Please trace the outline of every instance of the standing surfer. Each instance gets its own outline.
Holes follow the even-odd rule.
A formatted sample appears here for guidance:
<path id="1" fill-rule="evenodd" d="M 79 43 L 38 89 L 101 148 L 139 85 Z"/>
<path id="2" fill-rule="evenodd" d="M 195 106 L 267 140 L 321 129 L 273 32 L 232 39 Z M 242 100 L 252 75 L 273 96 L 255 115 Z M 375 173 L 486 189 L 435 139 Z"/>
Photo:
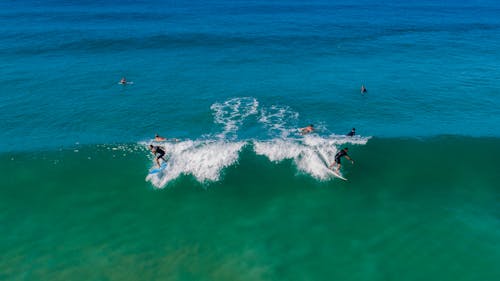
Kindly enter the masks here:
<path id="1" fill-rule="evenodd" d="M 161 159 L 165 162 L 167 162 L 167 160 L 163 157 L 165 154 L 165 152 L 161 147 L 157 146 L 149 145 L 149 147 L 151 151 L 155 156 L 156 157 L 155 160 L 159 168 L 160 167 L 161 167 L 159 160 L 160 159 Z"/>
<path id="2" fill-rule="evenodd" d="M 347 153 L 349 148 L 345 147 L 337 153 L 336 153 L 335 157 L 335 161 L 329 166 L 330 170 L 334 165 L 336 166 L 336 170 L 339 171 L 341 166 L 341 158 L 344 157 L 351 161 L 352 164 L 354 164 L 354 162 Z"/>

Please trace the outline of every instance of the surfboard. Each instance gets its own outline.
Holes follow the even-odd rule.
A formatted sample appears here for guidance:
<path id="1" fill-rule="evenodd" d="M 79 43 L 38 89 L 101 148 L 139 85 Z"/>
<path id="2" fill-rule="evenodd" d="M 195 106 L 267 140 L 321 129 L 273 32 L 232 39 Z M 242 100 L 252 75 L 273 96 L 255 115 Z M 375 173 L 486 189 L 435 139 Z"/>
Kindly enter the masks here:
<path id="1" fill-rule="evenodd" d="M 161 172 L 167 167 L 167 163 L 163 162 L 160 167 L 161 168 L 156 168 L 151 170 L 149 173 L 150 174 L 155 174 Z"/>
<path id="2" fill-rule="evenodd" d="M 152 142 L 163 143 L 169 142 L 170 143 L 176 143 L 181 141 L 180 139 L 174 138 L 168 138 L 170 139 L 158 140 L 152 139 Z"/>
<path id="3" fill-rule="evenodd" d="M 326 168 L 329 173 L 333 175 L 333 176 L 343 180 L 346 181 L 348 180 L 345 178 L 339 173 L 329 168 Z"/>
<path id="4" fill-rule="evenodd" d="M 132 82 L 126 82 L 124 83 L 118 82 L 119 85 L 131 85 L 135 83 L 131 81 Z"/>
<path id="5" fill-rule="evenodd" d="M 336 177 L 345 181 L 347 181 L 348 180 L 339 173 L 341 172 L 338 172 L 329 168 L 329 163 L 326 156 L 324 154 L 320 149 L 317 149 L 318 154 L 320 158 L 321 158 L 324 163 L 326 167 L 325 167 L 328 173 L 329 173 L 335 177 Z"/>

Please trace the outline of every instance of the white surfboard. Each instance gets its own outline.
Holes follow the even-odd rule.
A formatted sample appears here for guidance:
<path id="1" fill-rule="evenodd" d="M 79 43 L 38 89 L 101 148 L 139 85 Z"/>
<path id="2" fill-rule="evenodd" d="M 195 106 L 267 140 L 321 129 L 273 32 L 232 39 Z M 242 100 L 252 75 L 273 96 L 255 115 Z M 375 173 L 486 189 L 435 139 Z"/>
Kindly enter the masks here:
<path id="1" fill-rule="evenodd" d="M 118 82 L 119 85 L 131 85 L 135 83 L 132 81 L 128 82 L 124 82 L 126 83 Z"/>
<path id="2" fill-rule="evenodd" d="M 318 154 L 319 156 L 323 161 L 326 167 L 325 167 L 328 173 L 329 173 L 335 177 L 336 177 L 345 181 L 347 181 L 347 179 L 340 174 L 340 172 L 333 170 L 329 168 L 329 163 L 327 158 L 324 154 L 320 149 L 317 149 Z"/>
<path id="3" fill-rule="evenodd" d="M 345 181 L 346 181 L 348 180 L 341 175 L 341 174 L 336 171 L 333 170 L 329 168 L 326 168 L 327 171 L 335 177 L 336 177 Z"/>
<path id="4" fill-rule="evenodd" d="M 167 138 L 169 139 L 159 140 L 152 139 L 151 142 L 162 143 L 176 143 L 181 141 L 180 139 L 174 138 Z"/>

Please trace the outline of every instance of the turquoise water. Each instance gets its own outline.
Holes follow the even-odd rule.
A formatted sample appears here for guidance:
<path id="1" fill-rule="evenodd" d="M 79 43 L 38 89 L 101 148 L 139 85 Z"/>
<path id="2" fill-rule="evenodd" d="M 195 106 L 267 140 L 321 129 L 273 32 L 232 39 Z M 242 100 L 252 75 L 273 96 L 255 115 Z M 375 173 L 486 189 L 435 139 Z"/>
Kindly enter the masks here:
<path id="1" fill-rule="evenodd" d="M 351 153 L 356 163 L 345 170 L 349 181 L 332 180 L 320 181 L 299 171 L 292 161 L 273 162 L 255 153 L 250 143 L 241 150 L 239 163 L 224 170 L 222 180 L 201 184 L 191 175 L 183 175 L 163 189 L 155 189 L 144 179 L 150 162 L 142 148 L 135 145 L 82 147 L 78 151 L 42 152 L 34 154 L 21 154 L 0 160 L 0 168 L 8 174 L 0 179 L 2 204 L 0 208 L 3 238 L 0 243 L 3 258 L 0 267 L 3 280 L 144 280 L 332 280 L 420 280 L 429 278 L 433 280 L 496 280 L 500 273 L 496 265 L 500 257 L 499 240 L 498 168 L 495 164 L 500 151 L 499 139 L 480 139 L 443 137 L 426 140 L 374 139 Z"/>
<path id="2" fill-rule="evenodd" d="M 265 107 L 288 107 L 299 114 L 297 124 L 311 123 L 324 125 L 326 133 L 344 134 L 353 127 L 358 127 L 360 134 L 367 136 L 430 136 L 444 134 L 500 137 L 497 127 L 500 114 L 499 30 L 498 3 L 489 1 L 421 1 L 404 4 L 393 1 L 381 5 L 374 1 L 348 2 L 328 2 L 272 1 L 264 3 L 251 1 L 165 2 L 110 1 L 102 2 L 31 1 L 31 5 L 3 0 L 0 21 L 3 35 L 0 39 L 1 77 L 0 118 L 2 122 L 1 151 L 35 150 L 80 144 L 128 143 L 150 138 L 154 132 L 178 137 L 194 139 L 206 134 L 215 134 L 222 128 L 213 124 L 211 105 L 239 97 L 254 97 Z M 129 87 L 116 85 L 122 76 L 135 83 Z M 268 138 L 266 134 L 252 133 L 242 137 Z M 366 84 L 368 95 L 359 95 L 360 84 Z"/>
<path id="3" fill-rule="evenodd" d="M 500 6 L 495 1 L 410 1 L 406 2 L 344 1 L 108 1 L 7 1 L 0 2 L 0 232 L 0 280 L 487 280 L 499 280 L 500 200 L 499 180 L 500 62 Z M 168 166 L 161 174 L 148 175 L 155 163 L 147 147 L 155 133 L 181 141 L 157 143 L 167 150 Z M 355 164 L 343 160 L 342 173 L 349 181 L 336 180 L 324 167 L 341 147 L 348 147 Z M 302 137 L 296 129 L 311 123 L 317 128 L 315 133 Z M 117 83 L 123 75 L 134 84 L 124 86 Z M 354 126 L 359 135 L 353 138 L 344 137 Z M 358 90 L 364 84 L 369 92 L 362 96 Z"/>

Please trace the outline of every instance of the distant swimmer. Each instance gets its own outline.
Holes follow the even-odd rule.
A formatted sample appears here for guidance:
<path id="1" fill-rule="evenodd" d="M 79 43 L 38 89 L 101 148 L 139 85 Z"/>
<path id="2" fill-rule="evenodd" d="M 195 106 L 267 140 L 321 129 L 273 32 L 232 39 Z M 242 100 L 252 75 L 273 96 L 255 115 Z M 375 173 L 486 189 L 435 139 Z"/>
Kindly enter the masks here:
<path id="1" fill-rule="evenodd" d="M 168 139 L 164 137 L 162 137 L 157 134 L 155 134 L 154 142 L 155 141 L 159 142 L 163 141 L 167 141 Z M 177 142 L 180 140 L 176 138 L 172 138 L 171 140 L 175 142 Z"/>
<path id="2" fill-rule="evenodd" d="M 151 151 L 155 156 L 156 157 L 155 160 L 159 168 L 160 166 L 161 168 L 160 164 L 159 159 L 161 159 L 165 162 L 167 162 L 167 161 L 163 156 L 165 155 L 165 151 L 161 148 L 158 146 L 149 145 L 149 147 Z"/>
<path id="3" fill-rule="evenodd" d="M 367 93 L 367 90 L 365 86 L 363 84 L 361 87 L 361 93 L 363 94 Z"/>
<path id="4" fill-rule="evenodd" d="M 352 128 L 352 129 L 348 134 L 347 132 L 347 136 L 352 137 L 356 134 L 355 129 L 356 128 Z"/>
<path id="5" fill-rule="evenodd" d="M 122 77 L 118 83 L 118 84 L 125 85 L 130 85 L 135 83 L 131 81 L 127 81 L 125 77 Z"/>
<path id="6" fill-rule="evenodd" d="M 336 152 L 335 158 L 335 162 L 330 165 L 329 168 L 331 169 L 334 165 L 336 166 L 336 170 L 339 171 L 341 167 L 341 158 L 344 157 L 351 161 L 352 164 L 354 164 L 354 162 L 349 156 L 347 153 L 348 151 L 348 147 L 344 148 L 337 153 Z"/>
<path id="7" fill-rule="evenodd" d="M 305 127 L 300 129 L 301 134 L 304 135 L 310 133 L 314 131 L 314 126 L 315 125 L 311 124 Z"/>

